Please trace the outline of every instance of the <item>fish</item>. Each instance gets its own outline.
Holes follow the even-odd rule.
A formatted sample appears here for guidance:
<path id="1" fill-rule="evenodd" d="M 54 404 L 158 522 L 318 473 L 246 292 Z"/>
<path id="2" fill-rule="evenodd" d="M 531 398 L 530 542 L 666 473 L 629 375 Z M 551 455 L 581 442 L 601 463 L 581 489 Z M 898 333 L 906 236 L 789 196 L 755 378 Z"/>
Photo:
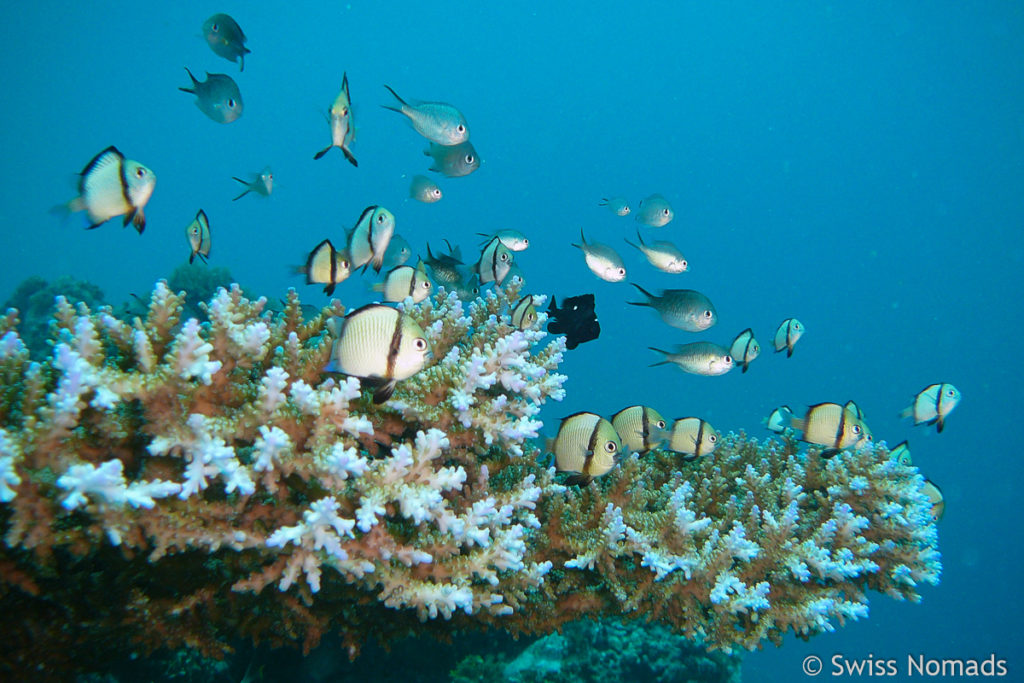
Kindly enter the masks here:
<path id="1" fill-rule="evenodd" d="M 470 137 L 468 125 L 465 118 L 457 108 L 449 104 L 441 102 L 406 102 L 390 87 L 386 85 L 384 87 L 398 100 L 399 106 L 382 105 L 381 107 L 405 115 L 416 131 L 428 140 L 441 146 L 453 146 L 468 142 Z"/>
<path id="2" fill-rule="evenodd" d="M 904 440 L 892 448 L 889 452 L 890 459 L 904 466 L 912 466 L 913 464 L 908 442 Z"/>
<path id="3" fill-rule="evenodd" d="M 652 347 L 647 347 L 664 355 L 665 359 L 656 363 L 651 364 L 651 367 L 674 362 L 684 372 L 706 376 L 718 376 L 729 372 L 734 366 L 734 361 L 725 348 L 710 342 L 700 341 L 677 346 L 675 353 Z"/>
<path id="4" fill-rule="evenodd" d="M 610 422 L 596 414 L 588 412 L 581 412 L 562 418 L 556 438 L 547 440 L 547 450 L 555 455 L 555 463 L 558 471 L 574 473 L 566 480 L 566 484 L 584 486 L 588 484 L 596 477 L 604 475 L 615 466 L 622 448 L 620 437 Z"/>
<path id="5" fill-rule="evenodd" d="M 796 343 L 801 337 L 805 330 L 804 326 L 796 318 L 788 318 L 780 324 L 775 333 L 773 342 L 774 344 L 775 352 L 780 352 L 784 349 L 787 349 L 787 357 L 791 357 Z"/>
<path id="6" fill-rule="evenodd" d="M 658 447 L 668 436 L 666 430 L 667 424 L 664 418 L 655 409 L 642 405 L 635 405 L 623 409 L 613 415 L 611 421 L 612 425 L 620 437 L 624 447 L 630 452 L 646 453 L 651 450 Z"/>
<path id="7" fill-rule="evenodd" d="M 655 193 L 642 200 L 635 215 L 635 220 L 643 224 L 653 227 L 663 227 L 673 220 L 674 212 L 668 200 L 660 194 Z"/>
<path id="8" fill-rule="evenodd" d="M 524 273 L 518 263 L 514 262 L 502 282 L 502 284 L 518 281 L 521 289 L 524 286 L 526 282 Z"/>
<path id="9" fill-rule="evenodd" d="M 53 208 L 55 212 L 65 214 L 70 212 L 85 211 L 90 224 L 86 229 L 95 229 L 115 216 L 124 216 L 123 227 L 131 223 L 141 235 L 146 225 L 144 210 L 155 188 L 156 176 L 150 169 L 136 161 L 129 160 L 114 146 L 109 146 L 94 157 L 80 172 L 77 188 L 79 195 L 66 203 Z"/>
<path id="10" fill-rule="evenodd" d="M 398 382 L 413 376 L 425 367 L 429 352 L 429 344 L 421 327 L 408 313 L 384 304 L 368 304 L 349 313 L 345 317 L 331 351 L 331 359 L 324 371 L 341 373 L 367 380 L 374 385 L 378 385 L 373 394 L 373 402 L 378 405 L 391 397 Z"/>
<path id="11" fill-rule="evenodd" d="M 459 268 L 464 263 L 460 260 L 461 254 L 457 248 L 453 249 L 446 239 L 449 250 L 449 255 L 442 254 L 436 257 L 432 252 L 428 242 L 427 247 L 428 256 L 425 263 L 434 280 L 445 285 L 452 285 L 460 282 L 465 278 Z"/>
<path id="12" fill-rule="evenodd" d="M 296 267 L 292 270 L 297 274 L 306 274 L 306 284 L 325 284 L 324 293 L 329 296 L 333 294 L 336 285 L 348 278 L 352 272 L 347 252 L 336 250 L 328 238 L 321 242 L 310 252 L 305 265 Z"/>
<path id="13" fill-rule="evenodd" d="M 417 303 L 425 299 L 429 295 L 432 285 L 429 280 L 422 260 L 420 260 L 416 267 L 405 265 L 397 266 L 388 272 L 383 283 L 374 283 L 372 289 L 383 293 L 384 302 L 400 302 L 411 296 L 413 302 Z"/>
<path id="14" fill-rule="evenodd" d="M 627 199 L 623 197 L 616 197 L 612 198 L 602 198 L 598 205 L 601 206 L 607 206 L 611 212 L 618 216 L 623 217 L 629 215 L 631 210 Z"/>
<path id="15" fill-rule="evenodd" d="M 411 181 L 409 193 L 410 197 L 424 203 L 434 203 L 440 201 L 443 196 L 441 188 L 432 180 L 422 175 L 414 175 Z"/>
<path id="16" fill-rule="evenodd" d="M 873 441 L 872 433 L 867 424 L 864 416 L 864 412 L 856 402 L 851 399 L 844 404 L 844 407 L 851 411 L 855 417 L 859 420 L 864 431 L 865 439 Z"/>
<path id="17" fill-rule="evenodd" d="M 476 267 L 476 271 L 482 285 L 492 281 L 500 285 L 510 270 L 513 259 L 512 252 L 496 237 L 490 240 L 483 250 Z"/>
<path id="18" fill-rule="evenodd" d="M 791 422 L 795 415 L 791 408 L 787 404 L 777 408 L 766 418 L 761 421 L 768 430 L 781 434 L 790 428 Z"/>
<path id="19" fill-rule="evenodd" d="M 638 229 L 637 234 L 639 244 L 634 244 L 628 240 L 624 240 L 629 245 L 639 250 L 651 265 L 666 273 L 678 274 L 688 270 L 688 261 L 675 245 L 668 241 L 656 241 L 646 245 L 643 240 Z"/>
<path id="20" fill-rule="evenodd" d="M 224 124 L 230 123 L 238 119 L 243 113 L 244 106 L 239 88 L 232 78 L 224 74 L 212 74 L 207 71 L 207 80 L 200 82 L 194 77 L 190 70 L 186 67 L 187 72 L 192 82 L 192 87 L 178 87 L 181 91 L 196 95 L 195 105 L 213 121 Z"/>
<path id="21" fill-rule="evenodd" d="M 472 273 L 462 281 L 457 283 L 452 283 L 451 290 L 455 292 L 461 301 L 470 301 L 476 299 L 480 294 L 480 282 L 479 277 L 476 273 Z"/>
<path id="22" fill-rule="evenodd" d="M 480 236 L 485 237 L 485 242 L 489 242 L 492 239 L 496 238 L 509 249 L 515 252 L 523 251 L 529 247 L 529 239 L 521 232 L 515 229 L 502 229 L 489 236 L 485 233 L 476 233 Z"/>
<path id="23" fill-rule="evenodd" d="M 372 205 L 364 209 L 354 228 L 349 232 L 348 249 L 352 269 L 365 268 L 372 264 L 375 271 L 379 273 L 383 264 L 383 259 L 395 229 L 395 216 L 387 209 L 376 205 Z"/>
<path id="24" fill-rule="evenodd" d="M 626 278 L 626 269 L 620 255 L 609 246 L 599 243 L 587 243 L 581 227 L 581 244 L 571 244 L 583 251 L 587 267 L 600 279 L 610 282 L 620 282 Z"/>
<path id="25" fill-rule="evenodd" d="M 214 53 L 232 62 L 238 61 L 240 65 L 240 71 L 244 71 L 244 56 L 252 52 L 244 45 L 247 39 L 241 28 L 233 18 L 226 14 L 219 13 L 211 16 L 202 24 L 202 32 L 203 36 Z"/>
<path id="26" fill-rule="evenodd" d="M 511 324 L 521 330 L 531 329 L 537 321 L 537 314 L 532 295 L 524 295 L 516 304 L 512 309 L 510 313 Z"/>
<path id="27" fill-rule="evenodd" d="M 328 110 L 327 116 L 331 132 L 331 144 L 314 155 L 314 160 L 318 160 L 334 147 L 340 148 L 345 157 L 353 166 L 358 167 L 358 163 L 351 151 L 350 147 L 354 140 L 355 130 L 350 101 L 349 86 L 347 79 L 347 71 L 343 75 L 341 90 L 332 105 Z"/>
<path id="28" fill-rule="evenodd" d="M 803 418 L 792 417 L 788 426 L 800 432 L 800 440 L 825 447 L 820 454 L 824 458 L 831 458 L 842 450 L 865 446 L 865 438 L 863 426 L 852 411 L 847 407 L 834 403 L 821 403 L 809 406 Z"/>
<path id="29" fill-rule="evenodd" d="M 572 350 L 580 344 L 599 338 L 601 328 L 595 310 L 595 299 L 593 294 L 583 294 L 563 299 L 562 306 L 558 308 L 556 298 L 552 296 L 547 312 L 549 317 L 547 331 L 553 334 L 564 334 L 566 338 L 566 348 Z"/>
<path id="30" fill-rule="evenodd" d="M 747 328 L 737 335 L 730 346 L 729 352 L 735 362 L 741 365 L 743 373 L 747 372 L 750 363 L 759 356 L 760 350 L 760 346 L 754 337 L 751 328 Z"/>
<path id="31" fill-rule="evenodd" d="M 685 455 L 684 460 L 690 461 L 704 455 L 708 455 L 716 449 L 719 440 L 719 436 L 715 429 L 706 421 L 697 417 L 676 418 L 673 425 L 667 449 Z"/>
<path id="32" fill-rule="evenodd" d="M 444 146 L 432 142 L 428 148 L 424 150 L 424 155 L 431 157 L 434 162 L 428 170 L 438 172 L 448 177 L 461 177 L 469 175 L 480 167 L 481 160 L 471 142 L 467 141 L 453 146 Z"/>
<path id="33" fill-rule="evenodd" d="M 915 396 L 913 403 L 908 407 L 901 411 L 900 417 L 905 418 L 909 417 L 913 418 L 915 426 L 922 424 L 930 425 L 935 424 L 938 433 L 943 431 L 946 418 L 958 404 L 962 398 L 958 389 L 950 383 L 930 384 Z"/>
<path id="34" fill-rule="evenodd" d="M 382 269 L 386 271 L 403 264 L 411 257 L 412 252 L 411 247 L 405 238 L 396 233 L 392 235 L 384 254 L 383 258 Z"/>
<path id="35" fill-rule="evenodd" d="M 210 252 L 211 246 L 210 228 L 207 216 L 201 208 L 192 222 L 186 229 L 186 234 L 191 251 L 189 259 L 189 264 L 193 263 L 194 259 L 197 255 L 205 262 Z"/>
<path id="36" fill-rule="evenodd" d="M 269 197 L 273 189 L 273 175 L 269 165 L 258 174 L 252 174 L 252 179 L 247 181 L 237 177 L 233 177 L 234 180 L 242 184 L 246 189 L 232 200 L 236 201 L 247 194 L 253 192 L 263 197 Z"/>
<path id="37" fill-rule="evenodd" d="M 939 487 L 930 480 L 926 478 L 921 491 L 928 497 L 930 505 L 930 513 L 934 521 L 940 521 L 944 514 L 944 497 Z"/>
<path id="38" fill-rule="evenodd" d="M 708 329 L 717 323 L 717 312 L 709 298 L 696 290 L 686 289 L 665 289 L 660 296 L 651 293 L 635 283 L 631 283 L 648 299 L 644 302 L 626 302 L 631 305 L 651 307 L 658 313 L 663 322 L 678 329 L 691 332 L 700 332 Z"/>

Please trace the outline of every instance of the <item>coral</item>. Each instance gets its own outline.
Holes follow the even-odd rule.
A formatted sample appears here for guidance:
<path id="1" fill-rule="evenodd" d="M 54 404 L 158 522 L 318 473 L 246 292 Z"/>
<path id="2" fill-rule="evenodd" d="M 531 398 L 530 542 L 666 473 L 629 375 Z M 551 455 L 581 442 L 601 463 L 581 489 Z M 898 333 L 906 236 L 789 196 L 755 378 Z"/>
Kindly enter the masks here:
<path id="1" fill-rule="evenodd" d="M 519 296 L 517 282 L 466 305 L 452 294 L 405 306 L 429 336 L 434 360 L 378 407 L 356 379 L 324 375 L 331 345 L 328 317 L 344 313 L 338 302 L 307 321 L 293 291 L 281 313 L 268 312 L 265 299 L 249 300 L 237 286 L 219 289 L 203 307 L 206 321 L 182 317 L 184 298 L 160 282 L 145 313 L 130 321 L 57 297 L 50 358 L 34 363 L 17 331 L 17 314 L 0 317 L 0 511 L 0 609 L 23 616 L 0 645 L 0 671 L 87 670 L 110 653 L 104 648 L 129 639 L 139 651 L 188 646 L 204 657 L 222 657 L 238 638 L 311 648 L 333 630 L 351 657 L 370 639 L 385 644 L 410 634 L 450 638 L 461 629 L 496 628 L 514 634 L 547 634 L 582 615 L 613 615 L 659 621 L 711 649 L 754 648 L 791 630 L 804 638 L 866 614 L 869 589 L 916 601 L 918 585 L 938 580 L 937 536 L 917 469 L 892 462 L 882 446 L 827 460 L 788 441 L 757 441 L 731 434 L 711 456 L 689 463 L 661 450 L 629 458 L 586 488 L 565 487 L 539 457 L 540 405 L 562 398 L 564 338 L 544 339 L 545 314 L 527 331 L 512 326 L 508 312 Z"/>
<path id="2" fill-rule="evenodd" d="M 210 266 L 205 263 L 182 263 L 171 272 L 167 282 L 169 289 L 176 292 L 184 291 L 184 317 L 202 317 L 201 304 L 211 299 L 216 293 L 219 288 L 229 288 L 233 280 L 231 273 L 227 268 L 219 266 Z"/>
<path id="3" fill-rule="evenodd" d="M 61 276 L 49 283 L 41 277 L 33 276 L 21 282 L 8 300 L 4 303 L 3 310 L 17 309 L 20 319 L 18 325 L 19 335 L 28 348 L 33 358 L 40 359 L 49 354 L 50 348 L 47 344 L 50 334 L 50 324 L 54 311 L 54 301 L 57 296 L 63 296 L 72 301 L 83 302 L 92 308 L 104 303 L 104 294 L 98 286 L 90 282 L 77 280 L 68 276 Z"/>

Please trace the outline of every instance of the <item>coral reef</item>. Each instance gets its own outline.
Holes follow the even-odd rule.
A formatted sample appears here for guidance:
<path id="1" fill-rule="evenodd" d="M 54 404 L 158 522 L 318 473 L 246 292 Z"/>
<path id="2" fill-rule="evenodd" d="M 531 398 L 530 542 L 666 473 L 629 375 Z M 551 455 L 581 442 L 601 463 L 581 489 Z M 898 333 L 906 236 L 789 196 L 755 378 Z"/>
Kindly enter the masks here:
<path id="1" fill-rule="evenodd" d="M 47 343 L 50 338 L 50 325 L 54 312 L 54 301 L 57 296 L 63 296 L 68 300 L 85 303 L 88 307 L 95 307 L 104 303 L 104 294 L 98 286 L 87 281 L 77 280 L 69 276 L 61 276 L 50 282 L 38 276 L 32 276 L 22 281 L 4 304 L 3 309 L 18 309 L 20 317 L 19 335 L 28 348 L 32 358 L 41 359 L 48 355 L 51 349 Z"/>
<path id="2" fill-rule="evenodd" d="M 881 447 L 826 460 L 790 441 L 758 441 L 730 434 L 712 455 L 688 464 L 661 450 L 630 458 L 586 488 L 566 487 L 539 456 L 540 406 L 562 398 L 564 337 L 545 341 L 543 313 L 533 329 L 517 330 L 508 316 L 519 295 L 517 282 L 466 305 L 453 293 L 405 306 L 425 331 L 434 354 L 431 366 L 399 384 L 392 400 L 378 407 L 356 379 L 325 376 L 331 341 L 326 319 L 344 312 L 338 301 L 308 321 L 294 292 L 279 314 L 244 296 L 237 286 L 219 289 L 204 307 L 207 322 L 182 318 L 183 298 L 160 282 L 144 315 L 129 321 L 57 298 L 51 357 L 34 363 L 19 335 L 16 311 L 0 319 L 0 531 L 0 609 L 20 617 L 0 646 L 0 671 L 87 671 L 116 643 L 128 641 L 140 652 L 188 645 L 204 656 L 224 656 L 235 638 L 312 648 L 331 630 L 353 658 L 368 639 L 384 644 L 415 633 L 450 639 L 458 630 L 492 628 L 515 634 L 546 634 L 583 615 L 613 615 L 659 621 L 711 649 L 754 648 L 791 630 L 804 638 L 867 614 L 868 590 L 917 601 L 919 583 L 937 583 L 940 568 L 935 529 L 918 470 L 892 461 Z"/>

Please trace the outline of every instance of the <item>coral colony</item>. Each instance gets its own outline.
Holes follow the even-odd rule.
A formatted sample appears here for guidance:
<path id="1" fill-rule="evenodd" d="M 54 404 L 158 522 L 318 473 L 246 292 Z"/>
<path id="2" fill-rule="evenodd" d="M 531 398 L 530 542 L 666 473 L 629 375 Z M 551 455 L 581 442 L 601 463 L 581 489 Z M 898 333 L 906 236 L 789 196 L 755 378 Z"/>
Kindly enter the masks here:
<path id="1" fill-rule="evenodd" d="M 337 630 L 353 658 L 364 643 L 419 633 L 448 637 L 458 629 L 493 627 L 513 633 L 547 633 L 582 615 L 615 615 L 663 622 L 712 649 L 756 648 L 791 631 L 804 638 L 868 614 L 868 589 L 916 601 L 918 584 L 937 584 L 941 568 L 935 527 L 917 468 L 896 463 L 881 445 L 826 460 L 793 441 L 727 435 L 713 454 L 688 463 L 666 450 L 625 457 L 611 472 L 585 487 L 566 486 L 539 450 L 541 404 L 562 398 L 564 337 L 545 338 L 543 312 L 532 329 L 518 330 L 508 320 L 519 294 L 516 283 L 467 304 L 444 291 L 418 305 L 402 304 L 426 332 L 434 356 L 425 369 L 399 384 L 391 401 L 375 406 L 356 378 L 324 375 L 331 347 L 327 318 L 344 312 L 339 302 L 307 321 L 293 292 L 282 313 L 265 311 L 266 299 L 247 300 L 237 286 L 219 290 L 205 307 L 207 322 L 181 319 L 184 298 L 160 282 L 152 294 L 147 315 L 130 323 L 58 297 L 50 357 L 34 363 L 19 336 L 16 310 L 0 318 L 0 527 L 0 603 L 19 620 L 4 626 L 8 665 L 66 666 L 111 642 L 132 642 L 139 652 L 186 645 L 222 657 L 239 638 L 312 648 L 328 630 Z"/>

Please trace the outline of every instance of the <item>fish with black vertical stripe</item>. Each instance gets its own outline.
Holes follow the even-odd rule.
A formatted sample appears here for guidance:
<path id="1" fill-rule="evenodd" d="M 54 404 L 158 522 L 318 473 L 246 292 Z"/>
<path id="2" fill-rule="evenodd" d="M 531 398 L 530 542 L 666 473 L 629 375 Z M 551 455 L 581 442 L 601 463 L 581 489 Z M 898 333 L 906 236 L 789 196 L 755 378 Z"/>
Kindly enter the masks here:
<path id="1" fill-rule="evenodd" d="M 186 229 L 186 235 L 190 246 L 191 252 L 189 259 L 189 264 L 193 263 L 195 257 L 199 256 L 205 263 L 211 249 L 211 242 L 210 229 L 208 219 L 204 211 L 201 208 L 192 222 Z"/>
<path id="2" fill-rule="evenodd" d="M 620 437 L 626 449 L 643 454 L 659 446 L 668 436 L 666 429 L 667 424 L 663 416 L 652 408 L 641 405 L 635 405 L 623 409 L 612 416 L 612 425 Z"/>
<path id="3" fill-rule="evenodd" d="M 117 216 L 124 216 L 123 225 L 133 224 L 140 235 L 145 230 L 146 220 L 143 210 L 155 188 L 156 177 L 152 171 L 138 162 L 126 159 L 116 147 L 110 146 L 95 156 L 81 172 L 78 187 L 79 196 L 53 210 L 59 213 L 85 211 L 90 223 L 87 229 L 92 229 Z"/>
<path id="4" fill-rule="evenodd" d="M 916 395 L 912 404 L 900 412 L 901 418 L 912 417 L 915 426 L 923 424 L 930 425 L 935 424 L 938 433 L 944 430 L 945 419 L 960 402 L 961 394 L 956 387 L 948 383 L 938 383 L 927 386 Z"/>
<path id="5" fill-rule="evenodd" d="M 674 422 L 668 444 L 667 449 L 684 455 L 684 460 L 694 460 L 702 456 L 712 453 L 718 445 L 719 439 L 718 433 L 707 421 L 697 417 L 677 418 Z"/>
<path id="6" fill-rule="evenodd" d="M 555 455 L 555 463 L 558 471 L 572 473 L 565 482 L 570 485 L 587 485 L 596 477 L 604 475 L 615 466 L 622 448 L 620 437 L 610 422 L 598 415 L 588 412 L 581 412 L 563 418 L 555 439 L 547 439 L 547 449 Z"/>

